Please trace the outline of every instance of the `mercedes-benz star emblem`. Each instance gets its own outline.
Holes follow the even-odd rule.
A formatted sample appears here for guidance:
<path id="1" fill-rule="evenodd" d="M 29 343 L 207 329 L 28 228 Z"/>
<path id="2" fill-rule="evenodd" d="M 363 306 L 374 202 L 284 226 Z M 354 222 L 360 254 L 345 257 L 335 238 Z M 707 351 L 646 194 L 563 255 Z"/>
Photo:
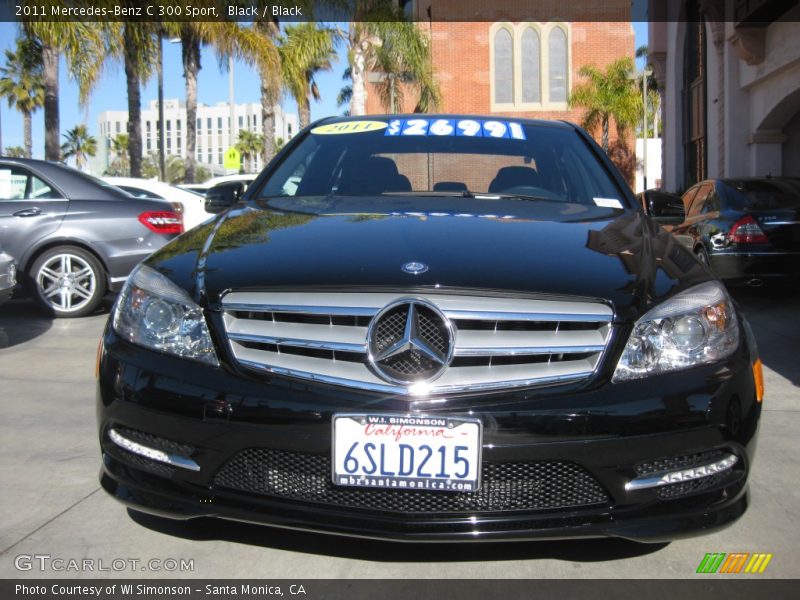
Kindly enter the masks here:
<path id="1" fill-rule="evenodd" d="M 409 262 L 402 265 L 401 270 L 407 273 L 415 275 L 427 272 L 429 267 L 425 264 L 420 262 Z"/>
<path id="2" fill-rule="evenodd" d="M 390 382 L 404 385 L 432 381 L 443 373 L 451 361 L 453 350 L 454 333 L 452 325 L 435 305 L 420 299 L 401 299 L 387 306 L 376 315 L 370 325 L 368 333 L 369 361 L 377 375 Z"/>

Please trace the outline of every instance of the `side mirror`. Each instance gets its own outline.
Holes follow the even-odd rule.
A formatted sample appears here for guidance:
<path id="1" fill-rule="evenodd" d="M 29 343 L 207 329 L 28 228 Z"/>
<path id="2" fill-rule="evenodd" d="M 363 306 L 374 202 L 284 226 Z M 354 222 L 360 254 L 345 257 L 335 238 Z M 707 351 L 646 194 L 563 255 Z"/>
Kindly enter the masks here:
<path id="1" fill-rule="evenodd" d="M 239 181 L 233 181 L 219 184 L 213 187 L 206 193 L 205 208 L 206 212 L 216 214 L 222 212 L 232 206 L 240 200 L 244 190 L 244 184 Z"/>
<path id="2" fill-rule="evenodd" d="M 649 191 L 644 194 L 645 201 L 644 206 L 646 213 L 658 223 L 664 225 L 676 225 L 682 223 L 685 219 L 685 209 L 681 198 L 675 195 L 656 191 Z"/>

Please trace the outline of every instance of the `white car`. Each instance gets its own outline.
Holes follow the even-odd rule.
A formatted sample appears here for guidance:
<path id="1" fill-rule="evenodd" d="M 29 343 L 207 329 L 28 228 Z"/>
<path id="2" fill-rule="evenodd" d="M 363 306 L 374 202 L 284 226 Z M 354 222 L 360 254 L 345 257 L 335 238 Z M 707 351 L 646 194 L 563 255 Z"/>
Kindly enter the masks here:
<path id="1" fill-rule="evenodd" d="M 181 184 L 179 187 L 186 190 L 204 194 L 213 187 L 218 184 L 233 181 L 242 181 L 244 184 L 246 189 L 248 185 L 254 181 L 258 174 L 234 174 L 224 176 L 214 177 L 202 183 L 196 184 Z"/>
<path id="2" fill-rule="evenodd" d="M 137 197 L 143 197 L 161 199 L 180 204 L 183 208 L 184 229 L 188 230 L 215 216 L 205 211 L 205 199 L 203 195 L 180 188 L 160 181 L 136 178 L 120 177 L 103 177 L 105 181 Z"/>

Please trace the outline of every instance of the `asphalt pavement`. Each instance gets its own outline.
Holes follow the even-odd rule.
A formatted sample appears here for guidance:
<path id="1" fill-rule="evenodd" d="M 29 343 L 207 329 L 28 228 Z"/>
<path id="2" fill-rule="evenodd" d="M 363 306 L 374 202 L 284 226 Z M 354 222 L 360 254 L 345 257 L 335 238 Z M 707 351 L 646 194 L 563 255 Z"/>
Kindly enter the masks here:
<path id="1" fill-rule="evenodd" d="M 736 524 L 715 534 L 658 545 L 642 545 L 622 540 L 583 540 L 552 542 L 451 545 L 414 545 L 354 540 L 208 519 L 184 523 L 130 513 L 104 493 L 98 485 L 100 458 L 96 432 L 94 370 L 97 343 L 109 313 L 73 320 L 52 320 L 40 317 L 29 301 L 14 301 L 0 307 L 0 473 L 3 495 L 0 505 L 0 578 L 192 577 L 197 578 L 692 578 L 706 552 L 757 552 L 774 554 L 762 578 L 796 578 L 800 576 L 800 485 L 800 293 L 785 287 L 733 290 L 754 329 L 762 355 L 766 389 L 758 452 L 751 479 L 751 506 Z"/>

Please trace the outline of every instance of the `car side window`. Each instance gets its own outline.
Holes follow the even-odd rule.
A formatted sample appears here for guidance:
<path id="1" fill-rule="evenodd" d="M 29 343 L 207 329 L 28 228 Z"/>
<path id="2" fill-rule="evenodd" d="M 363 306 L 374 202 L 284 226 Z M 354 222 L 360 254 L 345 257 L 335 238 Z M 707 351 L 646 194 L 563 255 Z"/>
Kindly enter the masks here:
<path id="1" fill-rule="evenodd" d="M 15 167 L 0 166 L 0 200 L 25 200 L 29 174 L 25 170 Z"/>
<path id="2" fill-rule="evenodd" d="M 684 205 L 685 213 L 688 215 L 689 210 L 693 199 L 698 191 L 700 186 L 694 186 L 688 190 L 683 194 L 681 198 Z"/>
<path id="3" fill-rule="evenodd" d="M 720 210 L 719 196 L 713 188 L 708 195 L 700 208 L 700 213 L 705 214 L 712 213 Z"/>
<path id="4" fill-rule="evenodd" d="M 27 195 L 27 199 L 51 199 L 61 197 L 50 185 L 33 175 L 29 176 L 29 185 Z"/>
<path id="5" fill-rule="evenodd" d="M 690 206 L 687 211 L 687 218 L 691 218 L 699 215 L 702 207 L 711 190 L 711 186 L 706 184 L 701 186 L 692 201 Z"/>

